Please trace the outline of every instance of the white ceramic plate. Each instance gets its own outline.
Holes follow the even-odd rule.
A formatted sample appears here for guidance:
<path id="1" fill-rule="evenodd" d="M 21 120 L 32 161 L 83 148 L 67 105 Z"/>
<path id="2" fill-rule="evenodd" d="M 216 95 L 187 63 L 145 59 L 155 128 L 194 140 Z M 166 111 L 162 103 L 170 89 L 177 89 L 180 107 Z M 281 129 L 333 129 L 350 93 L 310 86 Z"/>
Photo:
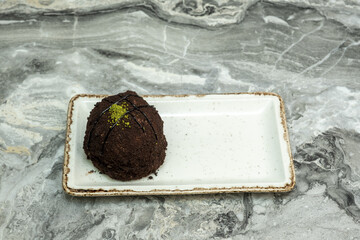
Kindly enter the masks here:
<path id="1" fill-rule="evenodd" d="M 178 194 L 198 194 L 228 192 L 276 192 L 289 191 L 294 187 L 295 181 L 293 162 L 291 154 L 286 124 L 283 101 L 278 95 L 271 93 L 242 93 L 238 94 L 198 95 L 164 96 L 143 96 L 148 103 L 155 106 L 164 121 L 164 133 L 168 142 L 168 147 L 164 164 L 159 168 L 157 176 L 153 175 L 153 179 L 145 178 L 128 182 L 117 181 L 99 172 L 87 158 L 82 148 L 88 115 L 96 102 L 100 101 L 105 95 L 78 95 L 72 98 L 69 105 L 63 180 L 64 190 L 71 195 L 84 196 L 143 195 Z"/>

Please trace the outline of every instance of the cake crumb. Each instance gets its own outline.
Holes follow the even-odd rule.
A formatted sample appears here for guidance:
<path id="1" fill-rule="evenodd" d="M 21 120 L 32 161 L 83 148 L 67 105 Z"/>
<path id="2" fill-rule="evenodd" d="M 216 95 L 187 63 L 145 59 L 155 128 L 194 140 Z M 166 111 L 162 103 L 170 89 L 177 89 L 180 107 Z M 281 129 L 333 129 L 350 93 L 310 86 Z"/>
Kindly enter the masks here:
<path id="1" fill-rule="evenodd" d="M 97 103 L 91 111 L 88 119 L 83 144 L 83 148 L 87 157 L 91 160 L 97 171 L 114 179 L 122 181 L 136 180 L 149 177 L 149 173 L 153 173 L 163 164 L 166 153 L 167 142 L 163 130 L 163 122 L 158 112 L 155 107 L 148 104 L 143 98 L 132 91 L 126 91 L 126 92 L 106 97 L 101 102 Z M 105 136 L 98 139 L 98 135 Z M 127 161 L 123 161 L 122 158 L 127 158 Z M 141 127 L 144 131 L 138 131 Z M 138 150 L 140 144 L 142 150 Z M 146 132 L 143 123 L 147 128 Z"/>
<path id="2" fill-rule="evenodd" d="M 151 180 L 153 179 L 153 176 L 149 176 L 148 179 Z"/>
<path id="3" fill-rule="evenodd" d="M 95 172 L 95 170 L 90 170 L 88 173 L 90 174 Z"/>

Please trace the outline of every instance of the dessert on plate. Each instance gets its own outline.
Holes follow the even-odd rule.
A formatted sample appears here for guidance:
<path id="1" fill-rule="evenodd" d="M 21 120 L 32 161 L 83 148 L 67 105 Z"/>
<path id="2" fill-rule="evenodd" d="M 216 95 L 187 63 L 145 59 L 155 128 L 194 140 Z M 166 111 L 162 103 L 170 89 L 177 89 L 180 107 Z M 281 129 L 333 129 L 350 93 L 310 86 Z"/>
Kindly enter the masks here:
<path id="1" fill-rule="evenodd" d="M 104 98 L 102 101 L 97 103 L 92 110 L 88 119 L 83 146 L 86 155 L 100 171 L 115 179 L 125 181 L 140 179 L 154 173 L 164 162 L 167 143 L 166 139 L 163 133 L 163 121 L 155 108 L 147 103 L 144 99 L 131 90 L 126 92 Z"/>

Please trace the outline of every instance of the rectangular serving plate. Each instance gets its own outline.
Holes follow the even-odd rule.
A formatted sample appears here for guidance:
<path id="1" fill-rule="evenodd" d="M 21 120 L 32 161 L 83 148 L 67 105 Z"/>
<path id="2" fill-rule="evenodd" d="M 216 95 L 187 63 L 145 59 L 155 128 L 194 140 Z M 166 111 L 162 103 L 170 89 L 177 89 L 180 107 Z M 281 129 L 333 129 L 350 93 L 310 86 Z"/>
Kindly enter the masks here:
<path id="1" fill-rule="evenodd" d="M 235 94 L 191 95 L 161 96 L 155 95 L 143 96 L 148 103 L 155 106 L 164 122 L 164 133 L 168 142 L 165 161 L 163 165 L 159 168 L 156 176 L 152 175 L 152 179 L 147 177 L 137 180 L 124 182 L 112 179 L 106 175 L 100 173 L 87 158 L 82 147 L 88 116 L 95 104 L 107 95 L 93 95 L 83 94 L 74 96 L 70 101 L 68 111 L 63 177 L 63 189 L 69 194 L 76 196 L 152 195 L 198 194 L 244 192 L 284 192 L 289 191 L 295 186 L 295 178 L 294 169 L 285 117 L 283 101 L 279 95 L 272 93 L 237 93 Z"/>

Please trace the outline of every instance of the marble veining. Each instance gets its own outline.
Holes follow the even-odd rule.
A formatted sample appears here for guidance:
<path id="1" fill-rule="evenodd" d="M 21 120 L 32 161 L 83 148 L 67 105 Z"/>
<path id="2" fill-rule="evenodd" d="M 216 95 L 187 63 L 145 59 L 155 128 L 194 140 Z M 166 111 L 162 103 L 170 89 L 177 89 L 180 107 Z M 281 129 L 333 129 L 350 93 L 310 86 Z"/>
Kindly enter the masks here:
<path id="1" fill-rule="evenodd" d="M 116 0 L 99 1 L 67 0 L 2 0 L 0 7 L 0 239 L 289 239 L 360 239 L 360 149 L 360 2 L 351 0 L 325 1 L 271 0 L 204 1 Z M 184 94 L 268 91 L 280 94 L 285 102 L 289 132 L 296 169 L 296 187 L 292 192 L 281 194 L 228 194 L 189 196 L 171 196 L 80 198 L 68 196 L 62 191 L 61 182 L 67 105 L 70 98 L 78 93 L 114 94 L 129 89 L 135 90 L 140 94 Z"/>

